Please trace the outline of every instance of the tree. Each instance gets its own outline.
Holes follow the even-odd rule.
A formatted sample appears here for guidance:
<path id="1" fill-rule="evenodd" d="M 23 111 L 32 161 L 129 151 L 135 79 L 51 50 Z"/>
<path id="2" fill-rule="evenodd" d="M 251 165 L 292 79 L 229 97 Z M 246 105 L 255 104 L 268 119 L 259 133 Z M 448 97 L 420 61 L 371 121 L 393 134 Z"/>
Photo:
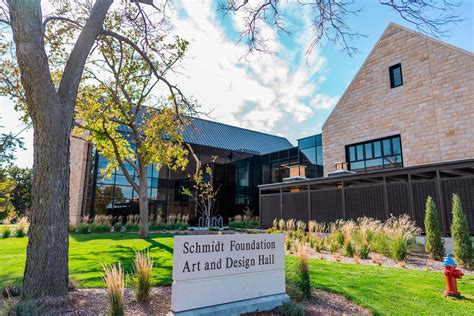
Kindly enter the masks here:
<path id="1" fill-rule="evenodd" d="M 8 168 L 8 173 L 15 183 L 15 187 L 12 192 L 11 198 L 11 202 L 15 210 L 16 216 L 25 216 L 31 209 L 31 198 L 32 176 L 32 170 L 29 168 L 22 168 L 15 166 Z"/>
<path id="2" fill-rule="evenodd" d="M 193 178 L 194 182 L 193 187 L 195 192 L 194 196 L 196 201 L 198 210 L 201 216 L 203 217 L 205 226 L 209 228 L 211 225 L 211 219 L 215 213 L 217 208 L 217 202 L 216 204 L 217 195 L 221 187 L 214 188 L 213 173 L 211 166 L 207 165 L 204 168 L 197 171 Z M 193 195 L 188 188 L 183 188 L 182 194 L 189 196 Z"/>
<path id="3" fill-rule="evenodd" d="M 185 103 L 171 103 L 172 99 L 157 98 L 151 93 L 160 79 L 153 77 L 153 68 L 138 54 L 134 48 L 108 38 L 99 41 L 97 49 L 101 57 L 92 61 L 85 69 L 86 82 L 94 82 L 94 86 L 87 85 L 80 91 L 76 111 L 76 120 L 78 128 L 75 134 L 88 134 L 86 139 L 92 142 L 100 153 L 108 160 L 108 165 L 102 171 L 108 178 L 117 167 L 121 169 L 126 179 L 139 195 L 140 225 L 139 235 L 143 238 L 148 238 L 148 223 L 149 219 L 147 167 L 151 164 L 158 169 L 165 166 L 173 170 L 184 169 L 187 163 L 187 152 L 182 145 L 184 119 L 181 114 L 190 110 Z M 183 56 L 189 43 L 175 36 L 174 42 L 166 41 L 165 35 L 153 39 L 153 46 L 161 51 L 160 56 L 151 55 L 147 57 L 163 78 Z M 140 30 L 128 30 L 128 38 L 133 42 L 140 41 Z M 114 28 L 121 33 L 125 33 L 123 26 L 114 24 Z M 97 73 L 94 69 L 102 69 L 101 74 Z"/>
<path id="4" fill-rule="evenodd" d="M 460 266 L 468 268 L 471 266 L 473 257 L 472 241 L 470 237 L 470 232 L 466 215 L 463 209 L 462 204 L 460 198 L 457 194 L 453 194 L 452 203 L 452 213 L 453 215 L 451 227 L 451 235 L 454 243 L 453 248 L 453 253 L 459 262 Z"/>
<path id="5" fill-rule="evenodd" d="M 352 15 L 359 15 L 363 10 L 362 6 L 357 6 L 358 2 L 351 0 L 308 0 L 306 1 L 297 1 L 297 5 L 310 12 L 311 24 L 314 33 L 314 37 L 308 48 L 306 53 L 310 54 L 314 47 L 319 44 L 325 39 L 340 47 L 350 55 L 358 51 L 356 47 L 351 46 L 350 40 L 363 36 L 347 24 L 347 18 Z M 285 23 L 284 12 L 284 6 L 280 0 L 260 0 L 256 1 L 240 0 L 230 0 L 220 2 L 219 9 L 225 13 L 238 13 L 241 20 L 240 40 L 248 44 L 249 52 L 269 52 L 268 41 L 269 43 L 268 33 L 262 30 L 267 27 L 272 27 L 280 33 L 288 33 L 289 31 Z M 446 27 L 450 24 L 461 22 L 460 13 L 456 11 L 463 0 L 420 0 L 416 1 L 396 0 L 378 0 L 380 5 L 388 7 L 398 16 L 415 26 L 418 31 L 437 37 L 447 34 Z"/>
<path id="6" fill-rule="evenodd" d="M 155 25 L 151 22 L 150 15 L 155 14 L 165 17 L 165 2 L 160 9 L 155 5 L 145 9 L 140 1 L 125 1 L 112 6 L 113 0 L 99 0 L 92 4 L 90 1 L 56 2 L 57 10 L 54 14 L 43 19 L 41 1 L 5 0 L 0 7 L 0 22 L 3 26 L 1 39 L 1 50 L 12 49 L 12 54 L 2 54 L 2 67 L 12 68 L 10 74 L 19 81 L 0 81 L 0 92 L 17 100 L 18 104 L 25 104 L 34 132 L 34 157 L 32 195 L 32 212 L 23 285 L 23 296 L 34 299 L 50 296 L 66 296 L 68 288 L 68 230 L 69 214 L 68 210 L 69 184 L 69 151 L 71 130 L 74 122 L 74 110 L 84 68 L 88 58 L 94 58 L 94 48 L 98 40 L 105 38 L 111 38 L 125 46 L 130 46 L 145 60 L 152 70 L 153 76 L 160 80 L 174 105 L 185 99 L 180 90 L 163 77 L 148 56 L 159 53 L 153 42 L 148 40 L 149 36 L 164 32 L 162 24 Z M 141 35 L 140 42 L 131 42 L 126 33 L 120 34 L 105 26 L 115 24 L 127 26 L 129 30 L 138 29 Z M 14 56 L 13 60 L 4 61 L 9 56 Z M 7 39 L 12 35 L 13 43 Z M 152 20 L 164 21 L 158 17 Z M 112 21 L 108 24 L 104 24 L 105 20 Z"/>
<path id="7" fill-rule="evenodd" d="M 437 260 L 441 260 L 445 254 L 444 243 L 442 239 L 439 224 L 438 215 L 438 211 L 435 203 L 431 196 L 428 196 L 426 203 L 425 212 L 425 219 L 426 249 L 430 257 Z"/>
<path id="8" fill-rule="evenodd" d="M 15 153 L 18 148 L 24 149 L 24 145 L 23 140 L 20 136 L 23 130 L 16 134 L 11 132 L 7 133 L 0 133 L 0 167 L 5 166 L 11 165 L 15 157 Z M 4 126 L 0 126 L 2 128 Z"/>
<path id="9" fill-rule="evenodd" d="M 12 196 L 12 192 L 16 186 L 15 182 L 8 174 L 4 168 L 0 167 L 0 219 L 3 219 L 7 217 L 12 217 L 14 209 L 12 202 L 11 204 Z"/>

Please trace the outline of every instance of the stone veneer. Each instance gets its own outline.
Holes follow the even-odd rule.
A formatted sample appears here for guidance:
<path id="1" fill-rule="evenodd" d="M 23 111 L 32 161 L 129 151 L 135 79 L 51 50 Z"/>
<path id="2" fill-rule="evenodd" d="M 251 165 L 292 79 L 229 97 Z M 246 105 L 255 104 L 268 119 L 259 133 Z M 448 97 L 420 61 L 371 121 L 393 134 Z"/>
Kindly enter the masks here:
<path id="1" fill-rule="evenodd" d="M 444 43 L 395 24 L 390 23 L 326 121 L 323 126 L 323 154 L 325 175 L 335 170 L 334 163 L 340 161 L 346 161 L 345 152 L 346 145 L 393 135 L 400 134 L 401 140 L 404 166 L 409 166 L 469 158 L 474 157 L 474 54 Z M 389 66 L 401 63 L 403 79 L 403 86 L 390 89 Z"/>
<path id="2" fill-rule="evenodd" d="M 88 156 L 88 145 L 86 141 L 76 137 L 71 137 L 70 154 L 70 177 L 69 200 L 69 206 L 70 224 L 76 224 L 80 222 L 81 215 L 84 199 L 85 182 Z"/>

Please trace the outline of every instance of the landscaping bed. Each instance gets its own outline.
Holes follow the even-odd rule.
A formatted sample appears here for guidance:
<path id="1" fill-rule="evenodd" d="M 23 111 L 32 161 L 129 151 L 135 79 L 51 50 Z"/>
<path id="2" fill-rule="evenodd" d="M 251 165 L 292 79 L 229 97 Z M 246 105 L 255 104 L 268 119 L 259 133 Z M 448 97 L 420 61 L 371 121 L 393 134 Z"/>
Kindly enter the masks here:
<path id="1" fill-rule="evenodd" d="M 443 262 L 430 259 L 426 253 L 413 253 L 402 263 L 393 259 L 375 253 L 371 253 L 368 259 L 357 259 L 350 257 L 341 256 L 337 258 L 331 253 L 322 251 L 318 253 L 310 249 L 309 248 L 308 253 L 310 258 L 334 262 L 340 262 L 354 264 L 359 264 L 375 266 L 393 267 L 407 269 L 412 269 L 442 272 L 444 271 Z M 462 269 L 463 273 L 466 274 L 474 275 L 474 270 L 468 269 Z M 376 257 L 378 258 L 375 260 L 371 258 Z"/>
<path id="2" fill-rule="evenodd" d="M 70 316 L 87 315 L 105 315 L 104 308 L 107 304 L 107 293 L 105 289 L 78 289 L 70 292 L 67 301 L 49 301 L 46 305 L 41 308 L 40 313 L 50 315 L 66 315 Z M 346 314 L 366 315 L 370 314 L 367 310 L 351 302 L 341 295 L 320 290 L 314 290 L 312 298 L 305 300 L 302 304 L 307 314 L 313 315 Z M 171 287 L 156 287 L 151 290 L 150 300 L 147 302 L 139 302 L 135 299 L 131 290 L 125 289 L 125 314 L 138 316 L 145 315 L 165 315 L 169 312 L 171 304 Z M 276 311 L 267 311 L 269 312 L 250 313 L 245 315 L 284 315 Z M 0 311 L 4 307 L 0 303 Z"/>
<path id="3" fill-rule="evenodd" d="M 424 269 L 405 269 L 374 265 L 371 261 L 366 264 L 357 264 L 318 259 L 317 255 L 310 252 L 309 269 L 313 291 L 316 295 L 316 299 L 325 298 L 314 310 L 335 304 L 343 297 L 350 301 L 352 305 L 338 304 L 342 310 L 346 306 L 362 306 L 373 314 L 448 314 L 465 315 L 474 309 L 474 274 L 467 274 L 457 283 L 463 298 L 459 300 L 445 298 L 443 294 L 445 287 L 444 273 L 438 272 L 439 266 L 431 271 Z M 102 314 L 106 313 L 104 282 L 101 278 L 102 270 L 101 263 L 108 264 L 116 263 L 120 261 L 127 276 L 131 273 L 136 250 L 148 249 L 153 259 L 154 264 L 152 278 L 153 285 L 159 287 L 153 290 L 151 302 L 142 306 L 135 306 L 135 302 L 130 290 L 126 290 L 126 311 L 146 312 L 149 307 L 158 313 L 164 308 L 162 304 L 168 304 L 165 297 L 171 288 L 162 286 L 171 284 L 173 241 L 173 234 L 151 234 L 149 239 L 143 240 L 133 233 L 104 233 L 99 234 L 71 235 L 70 240 L 70 275 L 80 289 L 71 293 L 70 305 L 65 304 L 61 314 L 74 313 L 76 307 L 85 311 L 97 309 Z M 20 285 L 24 268 L 27 238 L 9 238 L 0 240 L 0 288 L 11 285 Z M 286 257 L 287 283 L 295 280 L 294 271 L 296 270 L 297 258 L 291 254 Z M 424 257 L 416 258 L 417 254 L 411 254 L 405 263 L 409 268 L 413 260 L 425 260 Z M 89 307 L 88 298 L 91 294 L 99 306 L 93 304 Z M 311 299 L 304 303 L 306 309 L 315 302 Z M 324 293 L 335 293 L 339 295 L 328 294 Z M 354 260 L 347 257 L 347 261 Z"/>

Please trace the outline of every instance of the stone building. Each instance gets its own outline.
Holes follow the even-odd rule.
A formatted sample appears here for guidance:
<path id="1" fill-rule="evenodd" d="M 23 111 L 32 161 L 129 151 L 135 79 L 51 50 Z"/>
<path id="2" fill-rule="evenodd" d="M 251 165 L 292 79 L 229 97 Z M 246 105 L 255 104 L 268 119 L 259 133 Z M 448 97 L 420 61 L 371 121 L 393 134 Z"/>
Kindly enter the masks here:
<path id="1" fill-rule="evenodd" d="M 405 167 L 470 158 L 474 158 L 474 54 L 403 27 L 394 23 L 390 23 L 374 47 L 322 127 L 324 172 L 325 176 L 334 171 L 336 162 L 347 162 L 348 169 L 356 172 L 393 167 Z"/>

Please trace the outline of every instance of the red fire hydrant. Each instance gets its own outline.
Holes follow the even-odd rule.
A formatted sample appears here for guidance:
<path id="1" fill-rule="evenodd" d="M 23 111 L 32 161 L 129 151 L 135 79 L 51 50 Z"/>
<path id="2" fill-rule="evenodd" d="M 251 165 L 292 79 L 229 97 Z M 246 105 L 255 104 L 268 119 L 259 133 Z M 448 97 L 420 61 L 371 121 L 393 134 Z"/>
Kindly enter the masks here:
<path id="1" fill-rule="evenodd" d="M 456 268 L 456 264 L 449 254 L 448 254 L 443 263 L 445 269 L 444 271 L 446 283 L 446 288 L 445 292 L 444 292 L 446 296 L 455 297 L 459 298 L 462 295 L 458 292 L 457 287 L 457 280 L 462 278 L 463 274 L 461 270 Z"/>

